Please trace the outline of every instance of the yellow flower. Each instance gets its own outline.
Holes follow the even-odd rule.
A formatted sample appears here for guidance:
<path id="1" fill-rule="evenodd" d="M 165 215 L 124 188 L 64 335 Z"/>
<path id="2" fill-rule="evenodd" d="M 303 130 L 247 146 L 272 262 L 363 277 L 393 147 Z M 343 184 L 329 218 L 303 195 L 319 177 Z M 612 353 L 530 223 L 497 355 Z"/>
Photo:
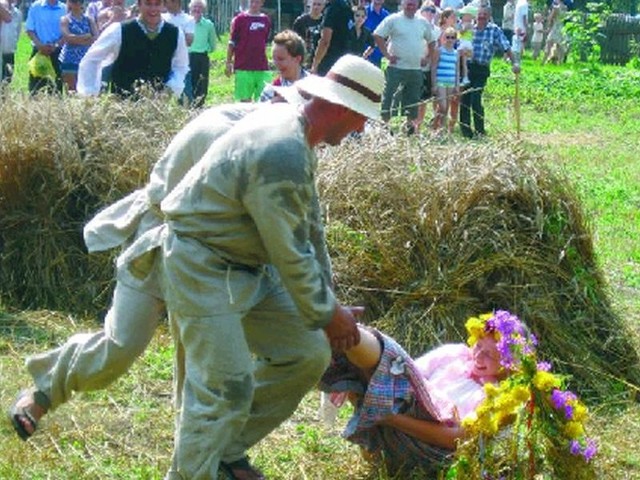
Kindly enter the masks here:
<path id="1" fill-rule="evenodd" d="M 549 391 L 554 388 L 559 388 L 561 385 L 560 379 L 551 373 L 546 371 L 540 371 L 540 370 L 535 373 L 535 375 L 533 379 L 533 383 L 535 387 L 542 391 Z"/>
<path id="2" fill-rule="evenodd" d="M 572 406 L 573 406 L 573 419 L 578 422 L 582 422 L 586 419 L 588 414 L 588 410 L 586 406 L 580 402 L 579 401 L 575 401 Z"/>
<path id="3" fill-rule="evenodd" d="M 484 330 L 485 322 L 479 318 L 475 317 L 470 317 L 465 324 L 465 326 L 469 335 L 467 342 L 470 346 L 474 346 L 478 339 L 484 337 Z"/>
<path id="4" fill-rule="evenodd" d="M 528 387 L 522 385 L 518 385 L 514 387 L 513 391 L 513 395 L 516 400 L 521 403 L 529 400 L 531 395 L 530 396 L 530 391 Z"/>
<path id="5" fill-rule="evenodd" d="M 574 421 L 569 421 L 564 427 L 564 433 L 568 438 L 572 439 L 576 439 L 584 435 L 584 428 L 581 422 Z"/>
<path id="6" fill-rule="evenodd" d="M 489 382 L 484 384 L 483 388 L 487 398 L 490 399 L 495 397 L 498 395 L 499 391 L 498 387 L 494 384 Z"/>
<path id="7" fill-rule="evenodd" d="M 466 430 L 472 430 L 475 428 L 478 421 L 478 416 L 476 412 L 472 412 L 467 415 L 467 416 L 463 418 L 461 422 L 461 426 Z"/>

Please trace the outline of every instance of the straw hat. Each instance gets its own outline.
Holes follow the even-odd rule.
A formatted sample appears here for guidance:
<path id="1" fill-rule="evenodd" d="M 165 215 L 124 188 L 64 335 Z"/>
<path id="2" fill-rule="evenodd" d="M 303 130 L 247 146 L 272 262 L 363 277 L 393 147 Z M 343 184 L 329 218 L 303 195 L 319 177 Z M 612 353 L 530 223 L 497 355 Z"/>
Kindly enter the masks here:
<path id="1" fill-rule="evenodd" d="M 380 118 L 380 107 L 381 97 L 384 86 L 384 76 L 381 70 L 369 62 L 359 57 L 347 54 L 343 56 L 338 60 L 324 77 L 309 75 L 294 84 L 300 91 L 309 95 L 321 98 L 329 102 L 342 105 L 369 118 L 376 120 Z"/>

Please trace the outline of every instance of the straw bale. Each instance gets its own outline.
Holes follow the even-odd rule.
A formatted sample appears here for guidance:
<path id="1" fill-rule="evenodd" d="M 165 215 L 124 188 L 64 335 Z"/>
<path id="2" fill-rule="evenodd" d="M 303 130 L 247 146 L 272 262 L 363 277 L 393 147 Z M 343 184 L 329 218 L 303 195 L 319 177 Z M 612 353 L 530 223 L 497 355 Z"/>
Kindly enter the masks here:
<path id="1" fill-rule="evenodd" d="M 326 211 L 326 230 L 340 299 L 367 306 L 367 319 L 394 336 L 415 355 L 437 343 L 464 339 L 464 320 L 470 315 L 501 308 L 517 313 L 541 339 L 542 356 L 555 362 L 555 368 L 571 374 L 576 388 L 586 397 L 625 391 L 623 382 L 640 383 L 637 351 L 627 324 L 611 309 L 607 286 L 595 260 L 591 235 L 579 202 L 567 179 L 521 145 L 494 143 L 446 143 L 391 137 L 377 131 L 371 136 L 320 152 L 319 189 Z M 177 130 L 187 121 L 190 113 L 168 103 L 141 99 L 138 103 L 44 97 L 27 100 L 14 95 L 0 105 L 0 295 L 5 306 L 94 313 L 107 307 L 111 291 L 113 254 L 87 255 L 82 239 L 82 226 L 97 210 L 129 193 L 146 181 L 149 168 Z"/>
<path id="2" fill-rule="evenodd" d="M 491 143 L 449 143 L 445 145 L 390 137 L 376 132 L 377 141 L 352 142 L 338 149 L 326 149 L 320 161 L 320 195 L 326 205 L 326 227 L 337 287 L 345 300 L 367 306 L 366 320 L 396 337 L 414 356 L 441 342 L 464 340 L 464 322 L 469 316 L 497 309 L 507 309 L 521 316 L 541 340 L 542 357 L 554 361 L 555 369 L 572 375 L 575 386 L 585 395 L 593 397 L 624 391 L 624 381 L 640 384 L 638 354 L 627 324 L 611 309 L 607 286 L 595 259 L 591 234 L 579 201 L 568 180 L 522 145 Z"/>
<path id="3" fill-rule="evenodd" d="M 87 255 L 82 238 L 82 225 L 99 209 L 125 195 L 146 181 L 149 168 L 175 132 L 184 122 L 188 113 L 176 107 L 167 107 L 166 102 L 143 99 L 136 103 L 100 99 L 60 98 L 48 96 L 29 98 L 15 94 L 5 96 L 0 108 L 0 218 L 0 294 L 5 304 L 19 308 L 43 308 L 92 313 L 103 309 L 108 302 L 113 271 L 110 255 Z"/>

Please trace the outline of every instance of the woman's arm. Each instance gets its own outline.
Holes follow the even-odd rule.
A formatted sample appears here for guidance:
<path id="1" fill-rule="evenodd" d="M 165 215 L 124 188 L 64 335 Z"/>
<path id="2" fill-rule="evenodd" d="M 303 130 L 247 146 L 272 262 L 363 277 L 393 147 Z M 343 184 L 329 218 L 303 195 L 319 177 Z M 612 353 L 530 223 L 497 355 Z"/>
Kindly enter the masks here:
<path id="1" fill-rule="evenodd" d="M 379 425 L 390 427 L 398 430 L 421 441 L 432 445 L 451 450 L 455 450 L 457 440 L 461 438 L 464 432 L 461 426 L 450 426 L 434 421 L 422 420 L 403 414 L 389 415 L 379 422 Z"/>

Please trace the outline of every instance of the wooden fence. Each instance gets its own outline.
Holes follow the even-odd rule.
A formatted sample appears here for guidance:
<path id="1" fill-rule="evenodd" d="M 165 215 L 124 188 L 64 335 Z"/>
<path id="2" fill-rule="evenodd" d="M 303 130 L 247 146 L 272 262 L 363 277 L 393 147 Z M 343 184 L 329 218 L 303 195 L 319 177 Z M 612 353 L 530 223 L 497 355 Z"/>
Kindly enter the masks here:
<path id="1" fill-rule="evenodd" d="M 608 19 L 603 31 L 604 36 L 601 42 L 601 62 L 611 64 L 626 64 L 634 55 L 638 56 L 640 53 L 637 49 L 640 44 L 640 18 L 619 14 L 613 14 Z M 635 53 L 632 48 L 632 39 L 636 45 Z"/>

